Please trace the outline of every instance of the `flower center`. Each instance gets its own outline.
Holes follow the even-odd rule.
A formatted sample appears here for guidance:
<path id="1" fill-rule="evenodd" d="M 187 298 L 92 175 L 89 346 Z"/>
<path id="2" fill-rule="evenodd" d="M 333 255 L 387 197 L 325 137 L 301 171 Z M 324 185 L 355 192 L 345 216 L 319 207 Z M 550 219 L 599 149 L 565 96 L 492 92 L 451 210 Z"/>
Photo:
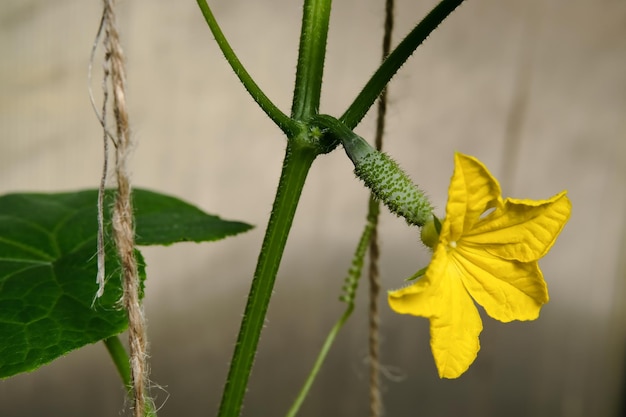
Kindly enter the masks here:
<path id="1" fill-rule="evenodd" d="M 455 249 L 457 246 L 457 242 L 455 241 L 450 241 L 448 244 L 449 248 L 451 249 Z"/>

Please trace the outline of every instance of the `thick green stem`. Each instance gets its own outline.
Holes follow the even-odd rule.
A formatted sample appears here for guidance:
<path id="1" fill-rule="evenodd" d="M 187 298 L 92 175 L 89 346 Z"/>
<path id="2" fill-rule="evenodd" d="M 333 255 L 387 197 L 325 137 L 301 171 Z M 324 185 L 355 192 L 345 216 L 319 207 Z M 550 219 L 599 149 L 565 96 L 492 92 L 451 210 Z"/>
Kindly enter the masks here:
<path id="1" fill-rule="evenodd" d="M 265 94 L 255 82 L 242 64 L 226 39 L 220 28 L 207 3 L 206 0 L 196 0 L 199 6 L 207 23 L 226 59 L 237 76 L 246 89 L 261 108 L 278 126 L 284 132 L 289 136 L 295 135 L 298 130 L 294 121 L 292 120 L 279 109 L 274 104 Z"/>
<path id="2" fill-rule="evenodd" d="M 363 89 L 344 113 L 340 119 L 347 127 L 352 128 L 356 127 L 391 79 L 399 69 L 407 60 L 421 43 L 438 27 L 440 23 L 460 5 L 465 0 L 443 0 L 412 30 L 392 52 L 369 80 Z"/>
<path id="3" fill-rule="evenodd" d="M 292 108 L 292 117 L 296 120 L 306 120 L 311 116 L 318 113 L 319 107 L 327 37 L 332 0 L 304 0 L 303 15 L 294 94 Z"/>
<path id="4" fill-rule="evenodd" d="M 278 188 L 247 302 L 220 407 L 219 417 L 235 417 L 239 416 L 247 385 L 272 292 L 275 279 L 304 183 L 312 163 L 319 152 L 303 137 L 293 137 L 288 143 Z"/>

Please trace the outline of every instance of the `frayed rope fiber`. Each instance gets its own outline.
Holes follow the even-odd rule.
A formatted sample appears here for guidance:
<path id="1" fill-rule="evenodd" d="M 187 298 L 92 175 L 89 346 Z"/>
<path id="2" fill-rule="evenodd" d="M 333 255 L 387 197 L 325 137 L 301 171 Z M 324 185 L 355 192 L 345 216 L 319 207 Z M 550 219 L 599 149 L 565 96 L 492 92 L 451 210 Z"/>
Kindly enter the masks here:
<path id="1" fill-rule="evenodd" d="M 147 357 L 147 344 L 145 334 L 145 320 L 142 306 L 139 297 L 140 286 L 137 263 L 134 250 L 135 245 L 134 236 L 133 209 L 131 195 L 131 187 L 127 164 L 133 144 L 130 134 L 128 114 L 125 93 L 125 74 L 124 57 L 116 25 L 115 0 L 103 0 L 102 30 L 104 30 L 105 68 L 104 89 L 108 91 L 107 78 L 110 74 L 110 79 L 113 98 L 113 110 L 116 126 L 116 137 L 112 139 L 116 149 L 116 160 L 115 169 L 117 181 L 117 192 L 113 210 L 112 226 L 114 239 L 121 263 L 123 278 L 123 294 L 122 303 L 127 313 L 129 325 L 129 343 L 134 417 L 144 417 L 146 408 L 146 387 L 148 378 Z M 105 133 L 105 142 L 109 137 L 106 126 L 106 120 L 101 119 Z M 103 279 L 99 284 L 98 296 L 105 290 Z M 98 277 L 104 277 L 104 271 L 99 270 Z M 105 165 L 107 158 L 107 149 L 105 145 Z M 98 247 L 99 253 L 105 249 Z M 101 194 L 105 191 L 101 185 Z"/>

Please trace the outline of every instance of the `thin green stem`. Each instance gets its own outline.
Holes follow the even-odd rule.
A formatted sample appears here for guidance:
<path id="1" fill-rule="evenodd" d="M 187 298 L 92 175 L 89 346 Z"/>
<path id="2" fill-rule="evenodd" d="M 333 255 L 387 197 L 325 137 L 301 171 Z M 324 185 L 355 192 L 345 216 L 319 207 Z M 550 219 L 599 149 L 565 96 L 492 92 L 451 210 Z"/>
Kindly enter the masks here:
<path id="1" fill-rule="evenodd" d="M 346 310 L 332 328 L 329 333 L 304 384 L 286 415 L 288 417 L 295 417 L 301 406 L 308 394 L 339 332 L 352 313 L 355 307 L 354 301 L 358 287 L 358 283 L 361 276 L 365 254 L 374 231 L 375 225 L 372 221 L 375 217 L 370 208 L 366 224 L 361 236 L 353 257 L 351 266 L 348 272 L 343 288 L 343 293 L 339 299 L 345 302 L 347 306 Z"/>
<path id="2" fill-rule="evenodd" d="M 337 335 L 354 310 L 354 304 L 350 304 L 343 314 L 330 331 L 324 343 L 308 376 L 304 384 L 286 415 L 286 417 L 295 417 L 308 394 L 334 342 Z"/>
<path id="3" fill-rule="evenodd" d="M 311 116 L 318 113 L 319 107 L 327 38 L 331 6 L 332 0 L 304 0 L 303 15 L 295 85 L 292 107 L 292 117 L 297 120 L 306 120 Z"/>
<path id="4" fill-rule="evenodd" d="M 118 335 L 103 339 L 103 341 L 126 389 L 129 394 L 132 394 L 133 390 L 129 356 Z M 153 403 L 151 399 L 148 399 L 145 404 L 145 417 L 156 417 L 156 411 Z"/>
<path id="5" fill-rule="evenodd" d="M 388 83 L 391 79 L 412 54 L 419 45 L 438 27 L 440 23 L 456 9 L 464 0 L 443 0 L 411 31 L 384 61 L 367 83 L 363 89 L 340 118 L 340 120 L 350 128 L 356 127 Z"/>
<path id="6" fill-rule="evenodd" d="M 205 0 L 196 0 L 214 37 L 226 59 L 237 76 L 248 92 L 261 108 L 279 128 L 289 136 L 295 135 L 298 129 L 295 122 L 274 105 L 274 103 L 269 99 L 252 78 L 238 58 L 222 32 L 210 8 Z"/>
<path id="7" fill-rule="evenodd" d="M 288 141 L 283 167 L 273 207 L 262 246 L 235 348 L 219 411 L 219 417 L 237 417 L 240 412 L 258 344 L 278 269 L 306 177 L 313 162 L 319 151 L 304 138 L 298 136 Z"/>
<path id="8" fill-rule="evenodd" d="M 103 340 L 103 341 L 120 376 L 125 387 L 132 387 L 131 372 L 128 354 L 121 341 L 119 336 L 113 336 Z"/>

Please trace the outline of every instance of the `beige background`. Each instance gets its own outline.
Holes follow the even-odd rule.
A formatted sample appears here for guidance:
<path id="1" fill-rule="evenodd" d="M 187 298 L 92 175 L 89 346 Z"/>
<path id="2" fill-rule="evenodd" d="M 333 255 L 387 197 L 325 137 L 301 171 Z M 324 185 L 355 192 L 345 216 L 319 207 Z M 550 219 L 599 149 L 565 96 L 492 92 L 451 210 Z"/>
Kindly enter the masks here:
<path id="1" fill-rule="evenodd" d="M 568 188 L 574 214 L 554 248 L 541 264 L 552 296 L 537 322 L 502 324 L 486 318 L 481 351 L 473 367 L 458 381 L 438 380 L 429 350 L 427 320 L 391 314 L 382 301 L 382 352 L 386 375 L 383 379 L 386 416 L 616 416 L 624 390 L 625 309 L 626 110 L 626 3 L 622 0 L 469 0 L 437 30 L 402 69 L 391 86 L 386 148 L 443 209 L 452 168 L 452 152 L 456 150 L 478 156 L 502 181 L 504 194 L 521 198 L 545 198 Z M 122 1 L 119 10 L 120 28 L 128 60 L 128 94 L 134 136 L 138 143 L 132 162 L 134 184 L 183 197 L 210 212 L 256 224 L 255 231 L 220 243 L 144 249 L 149 268 L 146 307 L 151 343 L 152 377 L 162 416 L 212 415 L 217 405 L 280 169 L 284 138 L 247 95 L 225 63 L 194 1 Z M 87 73 L 89 54 L 99 20 L 100 2 L 79 0 L 4 0 L 0 9 L 0 192 L 72 190 L 96 186 L 100 175 L 101 133 L 89 103 Z M 363 222 L 367 192 L 352 174 L 349 162 L 341 149 L 318 159 L 311 172 L 282 265 L 244 409 L 244 416 L 272 416 L 284 414 L 303 380 L 326 333 L 344 309 L 337 297 Z M 122 390 L 103 346 L 97 344 L 73 353 L 36 372 L 0 382 L 0 416 L 112 416 L 125 410 Z M 218 20 L 244 64 L 276 104 L 287 112 L 291 101 L 299 29 L 300 1 L 211 1 Z M 374 70 L 380 56 L 382 0 L 336 0 L 332 16 L 321 111 L 339 116 Z M 367 386 L 365 292 L 360 291 L 357 311 L 343 332 L 300 415 L 304 416 L 365 416 Z M 386 212 L 382 218 L 383 288 L 393 288 L 428 261 L 415 232 Z M 434 5 L 434 1 L 398 1 L 395 43 Z M 373 127 L 371 115 L 356 131 L 371 140 Z M 100 98 L 100 67 L 97 63 L 92 86 Z"/>

